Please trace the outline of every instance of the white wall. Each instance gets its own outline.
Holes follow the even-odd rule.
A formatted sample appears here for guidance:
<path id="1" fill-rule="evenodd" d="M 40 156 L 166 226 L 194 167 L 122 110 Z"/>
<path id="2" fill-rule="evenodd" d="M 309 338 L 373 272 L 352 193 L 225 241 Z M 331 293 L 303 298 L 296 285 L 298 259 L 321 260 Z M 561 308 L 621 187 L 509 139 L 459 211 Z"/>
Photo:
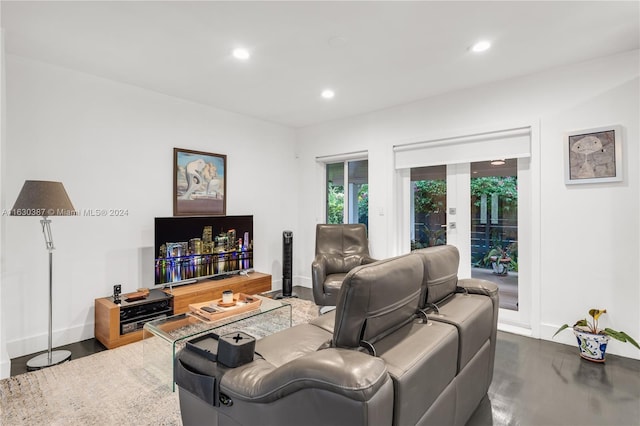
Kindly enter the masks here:
<path id="1" fill-rule="evenodd" d="M 315 224 L 323 221 L 320 196 L 323 177 L 314 157 L 364 150 L 369 152 L 371 255 L 382 258 L 398 254 L 395 231 L 398 218 L 392 146 L 403 141 L 469 134 L 478 129 L 501 128 L 517 123 L 540 123 L 532 165 L 539 200 L 540 229 L 530 231 L 541 240 L 533 316 L 534 336 L 548 339 L 557 325 L 583 317 L 590 306 L 609 309 L 605 324 L 640 337 L 639 208 L 640 189 L 637 167 L 639 158 L 638 51 L 453 93 L 369 114 L 294 131 L 290 129 L 11 55 L 6 58 L 6 104 L 1 131 L 7 135 L 0 153 L 3 166 L 0 199 L 3 209 L 10 209 L 25 179 L 62 180 L 76 208 L 124 208 L 130 213 L 125 218 L 54 217 L 54 346 L 93 337 L 93 299 L 110 294 L 114 283 L 124 283 L 124 292 L 150 285 L 153 253 L 153 217 L 172 215 L 172 147 L 179 147 L 228 154 L 228 214 L 254 214 L 257 270 L 274 274 L 274 289 L 281 285 L 281 230 L 294 230 L 295 284 L 310 285 L 310 265 L 313 254 Z M 37 218 L 2 217 L 0 240 L 0 355 L 1 377 L 8 375 L 8 359 L 47 348 L 47 256 Z M 562 132 L 611 124 L 621 124 L 624 128 L 625 180 L 621 184 L 565 186 L 563 179 Z M 638 352 L 629 345 L 613 343 L 610 352 L 638 358 Z M 574 344 L 569 333 L 555 340 Z"/>
<path id="2" fill-rule="evenodd" d="M 321 204 L 318 200 L 323 178 L 315 157 L 364 150 L 369 150 L 369 230 L 372 255 L 378 258 L 399 254 L 394 233 L 398 216 L 394 184 L 393 145 L 405 142 L 471 134 L 479 129 L 498 130 L 527 123 L 539 125 L 539 137 L 533 141 L 532 175 L 535 198 L 541 201 L 532 214 L 538 216 L 538 229 L 530 230 L 539 243 L 539 252 L 532 255 L 541 262 L 534 266 L 533 303 L 530 324 L 534 336 L 549 339 L 559 324 L 583 318 L 590 307 L 608 308 L 608 315 L 600 322 L 640 338 L 639 233 L 639 180 L 637 167 L 639 158 L 639 51 L 634 51 L 584 63 L 447 94 L 373 113 L 302 129 L 297 132 L 300 219 L 297 243 L 296 273 L 300 275 L 299 282 L 309 285 L 316 224 L 323 221 Z M 564 182 L 563 132 L 618 123 L 624 127 L 624 179 L 622 183 L 566 186 Z M 640 359 L 639 351 L 627 344 L 613 343 L 609 351 Z M 572 345 L 575 339 L 567 332 L 555 339 Z"/>
<path id="3" fill-rule="evenodd" d="M 59 180 L 63 182 L 76 209 L 127 209 L 127 217 L 51 217 L 56 249 L 54 253 L 54 346 L 93 337 L 94 319 L 94 298 L 111 295 L 113 284 L 123 283 L 123 293 L 153 285 L 153 217 L 172 215 L 173 147 L 227 154 L 227 215 L 254 214 L 255 270 L 273 274 L 274 288 L 279 288 L 281 279 L 282 231 L 289 228 L 296 232 L 297 204 L 291 194 L 295 193 L 294 133 L 291 129 L 69 70 L 7 54 L 7 146 L 1 153 L 6 165 L 2 179 L 3 208 L 10 210 L 25 179 Z M 7 348 L 10 358 L 46 349 L 48 321 L 47 256 L 38 218 L 3 216 L 2 260 L 0 348 Z"/>
<path id="4" fill-rule="evenodd" d="M 4 181 L 4 155 L 6 122 L 5 117 L 5 96 L 6 92 L 5 87 L 5 64 L 4 35 L 4 29 L 0 29 L 0 182 Z M 0 378 L 9 376 L 10 372 L 10 366 L 9 357 L 6 350 L 6 346 L 2 344 L 4 333 L 3 331 L 5 322 L 1 313 L 0 316 Z M 5 230 L 4 221 L 0 218 L 0 260 L 4 255 L 4 236 Z M 4 205 L 4 189 L 0 187 L 0 205 Z M 2 275 L 4 262 L 0 261 L 0 278 Z M 2 307 L 2 287 L 0 284 L 0 307 Z M 0 7 L 0 15 L 1 13 L 1 5 Z"/>

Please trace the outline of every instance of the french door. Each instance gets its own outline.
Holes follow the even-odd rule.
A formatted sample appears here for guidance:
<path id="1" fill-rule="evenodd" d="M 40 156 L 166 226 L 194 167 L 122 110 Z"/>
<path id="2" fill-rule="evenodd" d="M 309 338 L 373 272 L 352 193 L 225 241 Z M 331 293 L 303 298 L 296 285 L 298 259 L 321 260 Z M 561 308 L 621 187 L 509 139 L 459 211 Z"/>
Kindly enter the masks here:
<path id="1" fill-rule="evenodd" d="M 529 158 L 493 160 L 412 168 L 401 171 L 402 181 L 409 189 L 404 191 L 404 204 L 409 211 L 406 229 L 409 237 L 404 240 L 404 251 L 445 244 L 455 245 L 460 253 L 459 277 L 484 279 L 495 283 L 499 286 L 501 317 L 516 325 L 528 327 L 530 308 L 530 266 L 526 260 L 530 251 L 530 199 Z"/>
<path id="2" fill-rule="evenodd" d="M 536 124 L 523 124 L 499 129 L 480 129 L 473 133 L 454 135 L 442 135 L 401 143 L 393 147 L 395 168 L 397 172 L 396 189 L 398 204 L 397 235 L 394 242 L 398 253 L 405 253 L 411 249 L 440 244 L 449 244 L 457 247 L 460 254 L 459 277 L 490 279 L 501 287 L 501 305 L 499 322 L 505 329 L 524 334 L 535 334 L 539 316 L 539 307 L 533 294 L 539 295 L 539 287 L 531 284 L 539 278 L 539 271 L 531 266 L 539 260 L 539 242 L 535 240 L 540 224 L 539 211 L 533 207 L 540 202 L 538 183 L 532 178 L 531 165 L 538 154 L 531 151 L 539 137 Z"/>
<path id="3" fill-rule="evenodd" d="M 474 278 L 484 279 L 496 283 L 500 289 L 500 307 L 518 311 L 518 174 L 516 158 L 460 164 L 411 168 L 411 250 L 454 242 L 470 259 L 463 267 Z"/>

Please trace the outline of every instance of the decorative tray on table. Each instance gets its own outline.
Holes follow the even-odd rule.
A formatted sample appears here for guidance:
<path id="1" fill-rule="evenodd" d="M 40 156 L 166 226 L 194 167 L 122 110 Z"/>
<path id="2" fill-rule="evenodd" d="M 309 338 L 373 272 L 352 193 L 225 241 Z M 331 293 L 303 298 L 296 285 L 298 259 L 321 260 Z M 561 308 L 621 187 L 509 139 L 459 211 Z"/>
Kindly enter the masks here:
<path id="1" fill-rule="evenodd" d="M 210 321 L 216 321 L 228 317 L 253 310 L 259 308 L 262 302 L 260 298 L 242 293 L 236 293 L 232 303 L 223 303 L 221 299 L 199 303 L 189 304 L 190 311 Z"/>

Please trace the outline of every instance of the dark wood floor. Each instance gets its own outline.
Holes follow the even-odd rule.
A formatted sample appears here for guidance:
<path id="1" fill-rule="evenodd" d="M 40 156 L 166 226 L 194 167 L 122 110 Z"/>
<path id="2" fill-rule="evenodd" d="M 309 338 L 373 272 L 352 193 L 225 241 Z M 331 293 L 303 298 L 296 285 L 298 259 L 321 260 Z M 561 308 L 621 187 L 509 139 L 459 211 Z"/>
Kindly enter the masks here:
<path id="1" fill-rule="evenodd" d="M 606 364 L 597 364 L 579 358 L 576 347 L 499 332 L 497 342 L 494 376 L 489 392 L 466 426 L 504 425 L 532 426 L 601 425 L 636 426 L 640 417 L 640 361 L 608 354 Z M 106 349 L 94 338 L 62 347 L 71 351 L 74 359 Z M 11 360 L 11 375 L 26 373 L 26 363 L 33 355 Z M 312 300 L 312 289 L 296 286 L 293 290 L 300 298 Z M 622 344 L 617 341 L 610 344 Z"/>
<path id="2" fill-rule="evenodd" d="M 55 348 L 54 349 L 70 350 L 72 354 L 72 359 L 76 359 L 102 351 L 107 349 L 101 343 L 94 338 Z M 11 364 L 10 375 L 13 376 L 27 372 L 27 361 L 39 354 L 39 353 L 11 359 Z"/>
<path id="3" fill-rule="evenodd" d="M 72 359 L 76 359 L 102 351 L 107 349 L 101 343 L 94 338 L 62 346 L 54 349 L 70 350 L 72 354 Z M 10 375 L 13 376 L 27 372 L 27 362 L 32 358 L 39 354 L 31 354 L 26 356 L 11 359 L 11 364 Z M 293 294 L 303 299 L 312 301 L 313 299 L 312 291 L 310 288 L 295 286 L 293 289 Z M 267 295 L 274 296 L 280 292 L 273 291 L 265 294 Z"/>

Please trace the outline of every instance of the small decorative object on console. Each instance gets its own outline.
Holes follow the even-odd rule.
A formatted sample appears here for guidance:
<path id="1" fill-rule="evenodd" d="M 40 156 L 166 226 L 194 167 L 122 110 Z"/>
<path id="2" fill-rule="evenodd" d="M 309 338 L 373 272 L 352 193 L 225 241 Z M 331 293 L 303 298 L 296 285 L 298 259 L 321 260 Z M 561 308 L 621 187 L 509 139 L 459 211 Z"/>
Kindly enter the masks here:
<path id="1" fill-rule="evenodd" d="M 232 304 L 225 304 L 222 299 L 192 304 L 189 304 L 190 311 L 210 321 L 216 321 L 228 317 L 253 310 L 258 309 L 263 301 L 258 297 L 252 296 L 242 293 L 237 293 L 233 295 L 233 300 Z"/>
<path id="2" fill-rule="evenodd" d="M 222 303 L 226 305 L 228 305 L 235 304 L 232 290 L 224 290 L 222 294 Z"/>
<path id="3" fill-rule="evenodd" d="M 145 299 L 149 296 L 149 289 L 147 288 L 142 288 L 140 289 L 139 289 L 135 292 L 129 293 L 125 295 L 125 300 L 128 302 Z"/>

